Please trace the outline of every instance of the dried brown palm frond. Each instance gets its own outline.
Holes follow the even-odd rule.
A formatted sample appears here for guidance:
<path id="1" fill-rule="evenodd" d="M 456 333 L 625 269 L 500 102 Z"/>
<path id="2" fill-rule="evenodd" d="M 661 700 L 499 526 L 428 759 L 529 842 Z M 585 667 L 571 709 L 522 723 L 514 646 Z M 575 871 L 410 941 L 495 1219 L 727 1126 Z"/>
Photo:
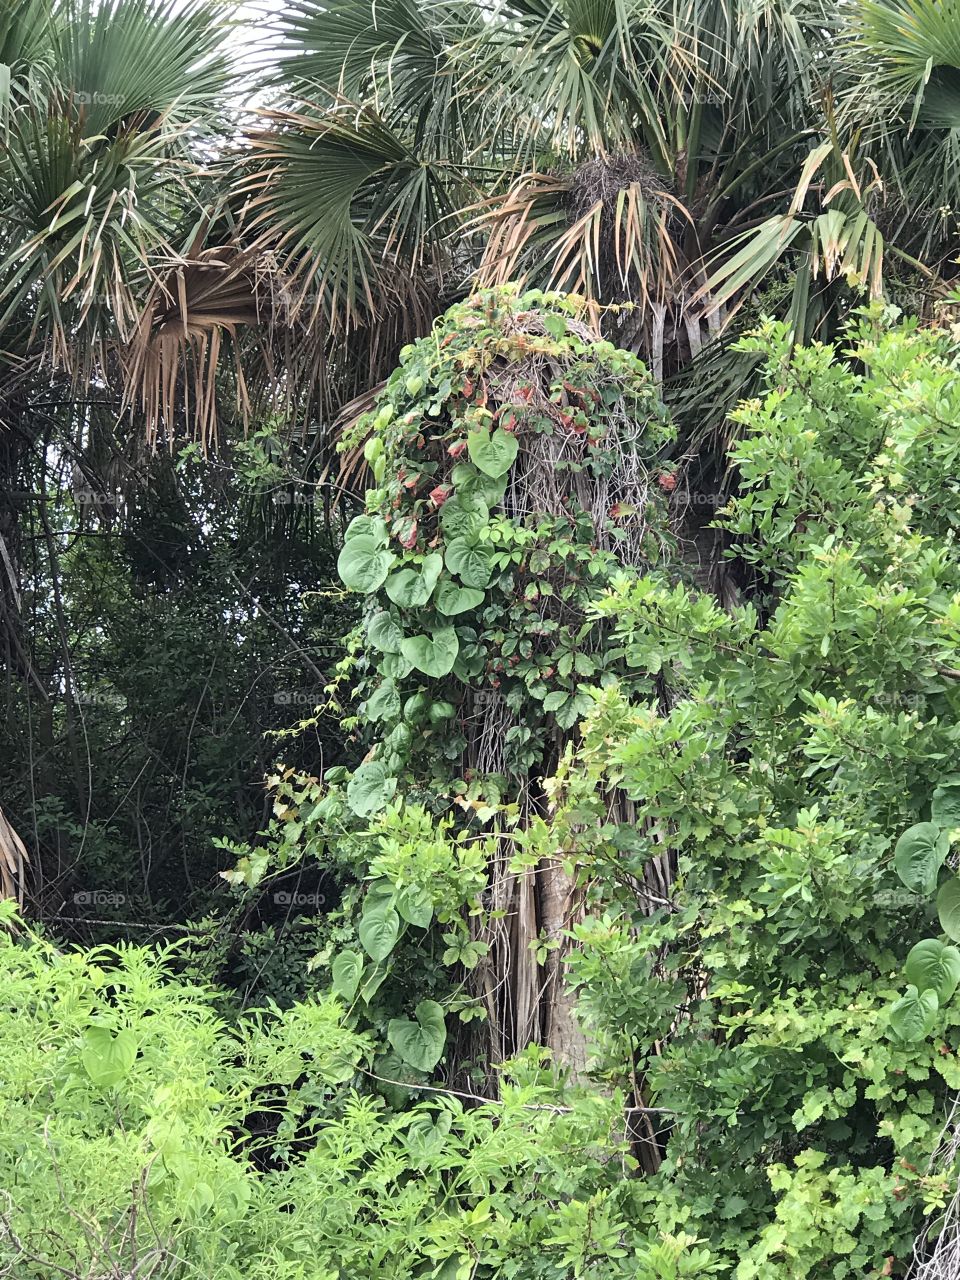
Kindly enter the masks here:
<path id="1" fill-rule="evenodd" d="M 954 1097 L 936 1149 L 930 1159 L 926 1173 L 932 1178 L 949 1179 L 953 1187 L 949 1203 L 942 1209 L 936 1209 L 929 1215 L 915 1241 L 912 1261 L 908 1274 L 908 1280 L 954 1280 L 960 1272 L 960 1188 L 956 1180 L 956 1171 L 960 1153 L 960 1099 Z"/>
<path id="2" fill-rule="evenodd" d="M 2 811 L 0 809 L 0 897 L 15 899 L 22 909 L 24 900 L 26 869 L 29 863 L 29 857 L 23 842 Z"/>
<path id="3" fill-rule="evenodd" d="M 231 246 L 197 249 L 158 275 L 146 299 L 134 337 L 123 353 L 126 402 L 142 411 L 151 448 L 163 434 L 172 442 L 177 423 L 186 421 L 205 448 L 217 437 L 217 376 L 222 360 L 238 353 L 241 329 L 260 327 L 262 320 L 271 320 L 275 300 L 272 288 L 264 282 L 265 274 L 254 257 Z M 246 421 L 250 416 L 250 400 L 243 371 L 243 359 L 232 359 L 238 410 Z"/>
<path id="4" fill-rule="evenodd" d="M 602 302 L 628 299 L 660 300 L 676 292 L 679 256 L 669 230 L 677 212 L 686 217 L 681 205 L 660 183 L 643 154 L 624 154 L 594 159 L 565 175 L 533 172 L 521 175 L 504 194 L 485 201 L 477 221 L 490 235 L 479 272 L 481 285 L 496 285 L 512 280 L 534 280 L 549 288 L 574 290 Z"/>
<path id="5" fill-rule="evenodd" d="M 581 294 L 593 304 L 627 303 L 635 312 L 633 322 L 617 337 L 621 344 L 646 353 L 658 379 L 662 374 L 664 345 L 668 335 L 689 326 L 692 318 L 690 268 L 682 245 L 691 238 L 693 223 L 690 213 L 662 181 L 643 152 L 622 152 L 594 158 L 567 174 L 528 173 L 518 178 L 504 195 L 492 197 L 482 204 L 476 223 L 489 235 L 479 274 L 480 283 L 492 285 L 514 280 Z M 693 318 L 698 330 L 700 307 Z M 698 338 L 690 338 L 691 347 L 699 346 Z"/>

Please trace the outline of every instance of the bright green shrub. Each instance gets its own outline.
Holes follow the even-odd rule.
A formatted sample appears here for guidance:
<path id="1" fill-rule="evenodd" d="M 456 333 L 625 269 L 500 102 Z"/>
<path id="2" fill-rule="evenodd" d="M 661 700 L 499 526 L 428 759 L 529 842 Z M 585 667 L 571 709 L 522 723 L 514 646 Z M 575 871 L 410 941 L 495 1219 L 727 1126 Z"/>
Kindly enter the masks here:
<path id="1" fill-rule="evenodd" d="M 66 954 L 37 939 L 0 935 L 0 1186 L 3 1196 L 0 1266 L 23 1280 L 51 1277 L 203 1276 L 212 1280 L 394 1280 L 512 1277 L 531 1280 L 669 1277 L 672 1256 L 706 1265 L 710 1258 L 691 1239 L 663 1240 L 640 1229 L 629 1212 L 630 1186 L 615 1142 L 622 1100 L 588 1095 L 559 1102 L 551 1076 L 538 1067 L 535 1053 L 504 1077 L 500 1103 L 475 1104 L 449 1093 L 417 1094 L 421 1100 L 397 1112 L 362 1087 L 372 1058 L 371 1041 L 351 1030 L 344 1006 L 334 995 L 227 1028 L 212 1011 L 212 992 L 167 979 L 164 957 L 141 949 Z"/>
<path id="2" fill-rule="evenodd" d="M 737 1280 L 902 1274 L 925 1209 L 941 1200 L 947 1170 L 927 1171 L 951 1092 L 960 1087 L 960 1009 L 953 999 L 959 960 L 946 945 L 960 933 L 953 906 L 955 874 L 946 861 L 955 817 L 953 780 L 960 747 L 957 621 L 960 567 L 954 546 L 952 480 L 942 471 L 944 499 L 933 500 L 934 476 L 960 440 L 960 382 L 955 351 L 941 333 L 883 327 L 874 315 L 851 336 L 848 367 L 827 347 L 789 352 L 784 330 L 772 326 L 749 343 L 769 355 L 769 393 L 737 414 L 747 433 L 734 451 L 744 488 L 720 520 L 735 536 L 735 552 L 763 573 L 766 609 L 738 608 L 731 613 L 660 578 L 622 579 L 600 606 L 638 675 L 597 694 L 580 749 L 570 754 L 553 786 L 565 830 L 591 832 L 579 845 L 581 873 L 603 911 L 576 928 L 582 949 L 570 959 L 584 1014 L 599 1038 L 599 1067 L 614 1083 L 640 1077 L 647 1098 L 675 1115 L 660 1171 L 649 1185 L 657 1220 L 669 1228 L 695 1231 L 725 1255 Z M 676 884 L 666 904 L 644 898 L 644 869 L 652 857 L 675 859 Z M 623 789 L 636 807 L 636 831 L 598 825 L 608 787 Z"/>

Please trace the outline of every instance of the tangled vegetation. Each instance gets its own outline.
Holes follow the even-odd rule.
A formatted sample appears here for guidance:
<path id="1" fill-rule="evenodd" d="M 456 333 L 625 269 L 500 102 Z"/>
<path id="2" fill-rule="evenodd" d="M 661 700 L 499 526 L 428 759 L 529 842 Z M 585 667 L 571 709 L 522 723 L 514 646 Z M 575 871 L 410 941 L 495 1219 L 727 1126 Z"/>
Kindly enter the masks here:
<path id="1" fill-rule="evenodd" d="M 430 378 L 445 381 L 443 331 L 411 352 L 366 424 L 371 468 L 391 449 L 405 449 L 408 476 L 373 488 L 340 562 L 369 600 L 344 668 L 364 674 L 356 704 L 426 697 L 416 735 L 448 769 L 421 768 L 421 742 L 389 742 L 400 716 L 360 714 L 376 753 L 345 775 L 335 766 L 324 780 L 288 769 L 274 776 L 275 816 L 264 844 L 245 851 L 230 877 L 256 885 L 303 859 L 320 861 L 344 888 L 311 964 L 317 995 L 223 1023 L 208 991 L 175 976 L 178 950 L 69 955 L 21 933 L 3 943 L 5 1249 L 18 1274 L 104 1274 L 149 1257 L 149 1274 L 380 1276 L 567 1278 L 722 1276 L 735 1280 L 906 1275 L 918 1233 L 935 1249 L 937 1217 L 953 1197 L 957 1168 L 930 1164 L 960 1078 L 958 883 L 952 846 L 960 785 L 956 772 L 960 577 L 953 501 L 937 480 L 960 444 L 956 342 L 948 329 L 923 329 L 876 309 L 854 320 L 841 347 L 792 348 L 786 328 L 772 322 L 744 342 L 765 362 L 763 394 L 740 407 L 739 492 L 717 517 L 739 561 L 757 576 L 754 600 L 725 611 L 672 564 L 612 564 L 576 606 L 616 660 L 578 680 L 576 722 L 553 742 L 557 750 L 534 805 L 508 789 L 533 766 L 525 759 L 485 780 L 461 777 L 469 691 L 499 675 L 402 644 L 462 626 L 510 606 L 511 549 L 488 530 L 534 528 L 509 512 L 509 484 L 482 469 L 501 431 L 517 467 L 525 431 L 474 425 L 460 374 L 451 409 L 432 413 Z M 491 1060 L 484 989 L 505 913 L 492 890 L 505 872 L 522 884 L 558 866 L 570 886 L 561 952 L 587 1054 L 548 1052 L 518 1025 L 512 1061 Z M 549 318 L 571 318 L 574 305 L 508 295 L 496 305 L 531 308 L 550 344 L 583 341 L 550 335 Z M 485 554 L 483 585 L 471 586 L 446 555 L 459 537 Z M 460 350 L 477 351 L 467 317 L 486 323 L 491 299 L 451 315 Z M 560 939 L 536 936 L 527 951 L 540 981 L 550 977 Z M 490 603 L 444 614 L 438 600 L 467 589 Z M 648 460 L 663 446 L 663 416 L 652 412 Z M 514 676 L 542 726 L 535 678 Z M 470 477 L 456 530 L 442 521 Z M 466 438 L 467 475 L 446 458 Z M 650 409 L 641 370 L 623 362 Z M 414 402 L 437 424 L 423 431 Z"/>
<path id="2" fill-rule="evenodd" d="M 956 1280 L 960 1267 L 960 346 L 958 259 L 960 8 L 946 0 L 550 1 L 291 0 L 257 17 L 210 0 L 3 0 L 0 4 L 0 804 L 0 1280 Z"/>

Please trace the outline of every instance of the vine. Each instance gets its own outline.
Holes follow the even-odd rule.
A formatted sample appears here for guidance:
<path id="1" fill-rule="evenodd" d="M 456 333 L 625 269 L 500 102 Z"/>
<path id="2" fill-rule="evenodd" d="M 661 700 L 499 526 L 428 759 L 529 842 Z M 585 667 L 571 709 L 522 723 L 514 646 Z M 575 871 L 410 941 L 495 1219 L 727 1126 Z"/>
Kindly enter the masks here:
<path id="1" fill-rule="evenodd" d="M 594 337 L 580 298 L 505 289 L 482 293 L 450 309 L 429 337 L 405 348 L 373 411 L 359 421 L 344 446 L 362 449 L 373 478 L 364 512 L 350 523 L 337 567 L 346 588 L 366 594 L 363 656 L 351 674 L 358 674 L 359 715 L 372 751 L 348 781 L 347 800 L 357 816 L 368 817 L 390 802 L 403 775 L 429 781 L 430 791 L 477 800 L 516 791 L 590 706 L 585 684 L 606 683 L 623 656 L 601 643 L 600 626 L 587 610 L 625 564 L 660 563 L 671 546 L 666 500 L 675 479 L 663 456 L 674 438 L 653 383 L 640 359 Z"/>

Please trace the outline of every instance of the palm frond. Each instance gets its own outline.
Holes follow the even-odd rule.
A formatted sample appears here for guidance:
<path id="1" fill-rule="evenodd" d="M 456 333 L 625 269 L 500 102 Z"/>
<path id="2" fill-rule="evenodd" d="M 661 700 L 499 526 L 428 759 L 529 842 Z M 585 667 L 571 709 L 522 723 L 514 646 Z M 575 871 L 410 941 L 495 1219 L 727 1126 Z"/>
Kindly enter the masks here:
<path id="1" fill-rule="evenodd" d="M 441 267 L 444 221 L 454 210 L 444 166 L 418 154 L 372 110 L 343 103 L 335 114 L 315 107 L 301 112 L 265 112 L 271 126 L 250 136 L 252 162 L 245 167 L 237 189 L 247 203 L 248 226 L 257 252 L 272 255 L 293 291 L 294 314 L 311 316 L 333 330 L 357 325 L 391 304 L 405 305 Z"/>
<path id="2" fill-rule="evenodd" d="M 321 0 L 294 0 L 284 7 L 278 23 L 282 38 L 279 67 L 275 79 L 282 84 L 299 81 L 327 89 L 337 96 L 356 100 L 381 79 L 388 80 L 394 92 L 414 98 L 427 87 L 432 90 L 445 43 L 434 21 L 434 9 L 408 0 L 336 0 L 331 5 Z"/>
<path id="3" fill-rule="evenodd" d="M 222 361 L 232 354 L 233 381 L 239 417 L 249 422 L 251 406 L 239 350 L 241 331 L 269 322 L 269 289 L 260 297 L 255 260 L 230 246 L 194 249 L 165 273 L 159 274 L 146 299 L 136 333 L 123 353 L 127 405 L 133 405 L 143 415 L 148 446 L 154 447 L 163 433 L 171 443 L 182 422 L 204 448 L 216 442 L 218 423 L 218 377 Z"/>
<path id="4" fill-rule="evenodd" d="M 835 135 L 811 151 L 803 166 L 787 211 L 765 219 L 759 227 L 736 234 L 713 258 L 702 294 L 711 298 L 713 307 L 726 306 L 729 319 L 774 267 L 793 255 L 796 278 L 790 313 L 791 328 L 799 341 L 810 334 L 810 283 L 843 280 L 847 286 L 874 299 L 883 291 L 884 238 L 869 210 L 873 197 L 883 189 L 875 165 L 867 158 L 858 175 L 852 154 L 841 149 Z M 818 211 L 805 213 L 804 206 L 817 178 L 821 179 L 817 186 L 819 200 Z"/>
<path id="5" fill-rule="evenodd" d="M 8 333 L 29 318 L 29 341 L 43 344 L 55 363 L 70 368 L 80 347 L 86 352 L 79 362 L 88 369 L 92 354 L 114 330 L 121 336 L 131 333 L 137 318 L 136 291 L 146 277 L 146 262 L 151 251 L 166 247 L 163 210 L 171 185 L 182 181 L 186 166 L 170 158 L 168 133 L 158 125 L 143 131 L 122 131 L 113 139 L 86 140 L 81 122 L 31 109 L 17 113 L 0 154 L 0 172 L 8 186 L 8 200 L 0 218 L 0 242 L 5 250 L 0 265 L 0 333 Z"/>
<path id="6" fill-rule="evenodd" d="M 158 116 L 175 124 L 209 116 L 212 109 L 222 107 L 233 69 L 225 50 L 230 11 L 202 0 L 58 0 L 58 21 L 53 47 L 54 73 L 70 108 L 82 115 L 88 137 L 111 130 L 118 123 L 145 119 L 149 127 Z"/>

